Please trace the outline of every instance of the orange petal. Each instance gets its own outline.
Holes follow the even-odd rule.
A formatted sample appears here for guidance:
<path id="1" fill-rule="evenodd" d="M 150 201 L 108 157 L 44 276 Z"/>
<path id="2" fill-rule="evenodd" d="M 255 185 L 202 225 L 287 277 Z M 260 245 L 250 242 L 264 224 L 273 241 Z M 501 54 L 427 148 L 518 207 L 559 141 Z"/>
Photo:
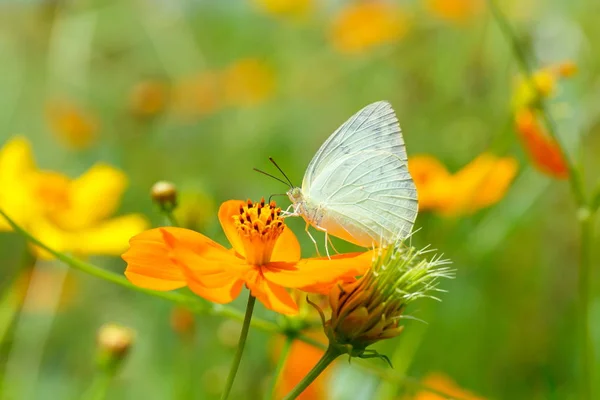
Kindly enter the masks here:
<path id="1" fill-rule="evenodd" d="M 178 228 L 160 228 L 163 239 L 169 249 L 170 260 L 178 266 L 182 272 L 190 289 L 198 295 L 211 301 L 219 303 L 229 303 L 238 296 L 244 283 L 241 278 L 249 268 L 243 260 L 210 239 L 194 231 Z"/>
<path id="2" fill-rule="evenodd" d="M 223 203 L 219 208 L 218 217 L 224 232 L 235 251 L 243 257 L 246 257 L 242 240 L 239 235 L 232 216 L 239 214 L 240 207 L 246 206 L 246 202 L 239 200 L 230 200 Z"/>
<path id="3" fill-rule="evenodd" d="M 534 113 L 531 110 L 523 109 L 516 114 L 516 122 L 517 130 L 520 135 L 527 152 L 534 165 L 537 169 L 546 174 L 558 179 L 564 179 L 568 178 L 568 169 L 559 145 L 553 138 L 548 135 Z"/>
<path id="4" fill-rule="evenodd" d="M 301 259 L 301 250 L 300 245 L 293 231 L 287 226 L 286 226 L 275 244 L 271 258 L 272 262 L 295 262 Z"/>
<path id="5" fill-rule="evenodd" d="M 135 236 L 130 239 L 130 248 L 121 256 L 127 263 L 125 274 L 128 280 L 137 286 L 149 289 L 166 291 L 180 288 L 186 285 L 186 280 L 180 268 L 172 262 L 169 256 L 169 249 L 164 241 L 160 229 L 153 229 L 141 233 Z"/>
<path id="6" fill-rule="evenodd" d="M 271 263 L 263 267 L 263 275 L 265 279 L 283 287 L 294 288 L 299 288 L 306 291 L 315 292 L 327 292 L 330 287 L 340 280 L 352 280 L 357 276 L 362 275 L 370 266 L 372 262 L 372 251 L 361 253 L 352 253 L 334 256 L 329 259 L 326 257 L 307 259 L 303 259 L 296 263 Z"/>
<path id="7" fill-rule="evenodd" d="M 288 315 L 294 315 L 298 313 L 298 307 L 288 292 L 282 287 L 265 279 L 258 266 L 248 271 L 245 277 L 247 286 L 251 291 L 252 295 L 256 297 L 265 307 L 277 312 Z"/>

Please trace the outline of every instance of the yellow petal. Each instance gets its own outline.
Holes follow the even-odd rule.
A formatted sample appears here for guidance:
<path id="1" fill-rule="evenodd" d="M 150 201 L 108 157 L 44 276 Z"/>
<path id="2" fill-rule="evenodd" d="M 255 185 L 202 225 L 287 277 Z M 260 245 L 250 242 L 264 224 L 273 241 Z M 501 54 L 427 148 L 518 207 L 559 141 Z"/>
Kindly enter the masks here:
<path id="1" fill-rule="evenodd" d="M 85 173 L 71 182 L 68 195 L 70 204 L 69 208 L 59 215 L 59 221 L 62 226 L 70 230 L 87 229 L 103 219 L 108 217 L 115 212 L 119 205 L 121 197 L 127 185 L 127 179 L 124 173 L 117 169 L 104 164 L 97 164 L 91 168 Z"/>
<path id="2" fill-rule="evenodd" d="M 108 220 L 89 229 L 73 232 L 64 230 L 46 220 L 38 220 L 31 228 L 32 235 L 54 250 L 84 255 L 119 255 L 127 250 L 129 239 L 147 228 L 148 223 L 144 217 L 138 214 L 130 214 Z M 50 256 L 38 250 L 38 256 L 45 258 Z"/>
<path id="3" fill-rule="evenodd" d="M 0 189 L 0 208 L 10 216 L 20 225 L 27 225 L 28 220 L 38 212 L 39 208 L 35 203 L 35 197 L 33 194 L 33 177 L 36 171 L 35 163 L 29 142 L 23 136 L 17 136 L 7 141 L 0 150 Z M 0 217 L 0 230 L 11 230 L 10 226 Z"/>

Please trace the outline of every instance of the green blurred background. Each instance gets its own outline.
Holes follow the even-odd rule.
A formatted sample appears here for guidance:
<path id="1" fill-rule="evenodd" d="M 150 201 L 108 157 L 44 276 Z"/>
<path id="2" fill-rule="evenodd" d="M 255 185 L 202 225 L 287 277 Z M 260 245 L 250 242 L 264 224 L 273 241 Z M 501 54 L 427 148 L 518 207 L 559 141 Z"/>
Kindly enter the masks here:
<path id="1" fill-rule="evenodd" d="M 485 150 L 519 159 L 519 173 L 505 197 L 496 205 L 473 214 L 448 217 L 422 212 L 417 221 L 416 246 L 430 244 L 454 262 L 457 279 L 443 283 L 443 302 L 420 301 L 409 313 L 428 322 L 409 321 L 402 336 L 376 347 L 392 357 L 397 371 L 419 378 L 438 371 L 486 399 L 573 399 L 578 369 L 576 325 L 578 238 L 576 212 L 567 183 L 538 174 L 530 165 L 514 132 L 511 99 L 517 68 L 509 46 L 482 3 L 461 0 L 464 10 L 443 13 L 437 1 L 390 1 L 402 23 L 388 43 L 350 50 L 336 43 L 337 29 L 352 31 L 368 24 L 359 17 L 339 29 L 339 15 L 350 3 L 339 1 L 137 1 L 6 1 L 0 4 L 0 143 L 17 133 L 31 139 L 38 165 L 76 177 L 100 160 L 122 169 L 130 179 L 119 213 L 142 212 L 155 226 L 163 223 L 149 196 L 150 186 L 162 178 L 176 183 L 189 209 L 185 223 L 226 244 L 215 214 L 219 203 L 229 199 L 257 199 L 287 190 L 282 184 L 253 172 L 253 167 L 272 170 L 267 158 L 272 155 L 295 183 L 300 183 L 307 164 L 322 142 L 346 119 L 371 101 L 388 100 L 395 107 L 410 155 L 429 153 L 455 172 Z M 4 372 L 11 349 L 20 348 L 9 383 L 19 389 L 15 399 L 78 399 L 94 375 L 95 337 L 98 326 L 113 320 L 136 329 L 137 339 L 128 361 L 111 387 L 108 399 L 218 398 L 234 351 L 239 325 L 219 318 L 197 317 L 195 337 L 190 343 L 173 332 L 170 322 L 173 305 L 72 271 L 74 294 L 57 312 L 22 312 L 10 327 L 0 348 L 0 370 Z M 569 104 L 569 117 L 560 119 L 561 133 L 573 157 L 587 160 L 589 186 L 600 172 L 600 23 L 600 3 L 594 1 L 514 0 L 500 2 L 539 66 L 571 59 L 579 66 L 578 74 L 563 85 L 556 104 Z M 273 366 L 272 337 L 253 329 L 231 398 L 261 398 Z M 328 399 L 380 399 L 401 397 L 400 384 L 381 383 L 374 375 L 341 361 L 337 367 Z M 0 288 L 6 292 L 23 264 L 24 241 L 13 233 L 0 234 Z M 593 332 L 596 346 L 595 363 L 600 362 L 600 306 L 597 250 L 594 263 Z M 75 128 L 57 128 L 56 104 L 75 113 Z M 126 265 L 116 257 L 91 257 L 93 263 L 120 273 Z M 313 256 L 313 246 L 303 232 L 302 220 L 290 221 L 302 244 L 304 256 Z M 259 306 L 256 315 L 275 320 L 274 314 Z M 291 9 L 278 10 L 278 3 L 291 3 Z M 338 241 L 341 251 L 355 249 Z M 579 141 L 585 142 L 583 153 L 577 150 Z M 276 198 L 281 206 L 289 204 L 285 198 Z M 243 310 L 243 298 L 235 306 Z"/>

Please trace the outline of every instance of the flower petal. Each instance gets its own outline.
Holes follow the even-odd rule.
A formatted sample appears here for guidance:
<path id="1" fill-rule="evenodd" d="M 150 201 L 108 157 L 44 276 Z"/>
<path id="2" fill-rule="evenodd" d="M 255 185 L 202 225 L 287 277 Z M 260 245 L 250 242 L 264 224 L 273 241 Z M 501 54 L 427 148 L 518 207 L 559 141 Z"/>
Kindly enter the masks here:
<path id="1" fill-rule="evenodd" d="M 127 263 L 125 274 L 128 280 L 137 286 L 149 289 L 158 290 L 171 290 L 186 286 L 186 280 L 184 275 L 180 268 L 170 259 L 169 255 L 170 249 L 165 243 L 160 229 L 152 229 L 134 236 L 130 241 L 130 248 L 121 256 Z"/>
<path id="2" fill-rule="evenodd" d="M 294 315 L 298 313 L 298 307 L 288 292 L 283 287 L 264 278 L 258 266 L 249 270 L 245 277 L 246 283 L 252 294 L 254 296 L 269 309 L 287 315 Z"/>
<path id="3" fill-rule="evenodd" d="M 175 228 L 161 228 L 160 230 L 164 241 L 169 249 L 169 258 L 180 268 L 190 289 L 198 295 L 211 301 L 219 303 L 229 303 L 238 296 L 244 284 L 242 277 L 250 267 L 242 259 L 215 242 L 201 234 L 187 229 Z"/>
<path id="4" fill-rule="evenodd" d="M 240 200 L 230 200 L 223 203 L 219 208 L 218 217 L 224 232 L 235 251 L 243 257 L 246 257 L 242 240 L 239 235 L 232 216 L 239 214 L 240 207 L 243 207 L 246 203 Z"/>
<path id="5" fill-rule="evenodd" d="M 91 168 L 81 176 L 71 182 L 68 195 L 70 208 L 60 216 L 60 223 L 61 225 L 73 230 L 89 227 L 113 214 L 119 206 L 122 195 L 127 185 L 127 178 L 124 173 L 117 169 L 105 164 L 97 164 Z"/>
<path id="6" fill-rule="evenodd" d="M 96 225 L 92 228 L 69 234 L 69 239 L 66 245 L 66 250 L 76 253 L 85 254 L 94 254 L 119 255 L 123 253 L 127 248 L 128 240 L 133 236 L 141 232 L 148 227 L 148 222 L 141 214 L 130 214 L 116 217 Z"/>
<path id="7" fill-rule="evenodd" d="M 291 288 L 297 288 L 311 292 L 327 293 L 330 288 L 338 281 L 352 281 L 355 277 L 363 274 L 370 266 L 372 262 L 372 251 L 360 253 L 352 253 L 334 256 L 329 259 L 325 257 L 308 259 L 304 259 L 296 263 L 287 263 L 275 262 L 263 267 L 263 276 L 267 280 L 281 286 Z"/>
<path id="8" fill-rule="evenodd" d="M 293 231 L 287 226 L 285 226 L 284 230 L 276 242 L 273 251 L 271 258 L 272 262 L 294 262 L 300 260 L 301 256 L 301 250 L 300 245 Z"/>

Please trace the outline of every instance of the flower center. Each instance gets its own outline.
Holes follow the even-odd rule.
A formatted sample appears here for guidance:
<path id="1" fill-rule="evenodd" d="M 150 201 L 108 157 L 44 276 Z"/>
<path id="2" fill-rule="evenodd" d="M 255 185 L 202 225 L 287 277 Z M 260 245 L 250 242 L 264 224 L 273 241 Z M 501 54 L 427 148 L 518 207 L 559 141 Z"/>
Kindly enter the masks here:
<path id="1" fill-rule="evenodd" d="M 238 233 L 242 239 L 244 247 L 247 263 L 253 265 L 263 265 L 269 263 L 276 241 L 285 228 L 280 208 L 276 206 L 274 201 L 266 205 L 263 198 L 261 202 L 253 203 L 249 200 L 246 206 L 240 206 L 240 211 L 238 215 L 233 216 Z"/>

